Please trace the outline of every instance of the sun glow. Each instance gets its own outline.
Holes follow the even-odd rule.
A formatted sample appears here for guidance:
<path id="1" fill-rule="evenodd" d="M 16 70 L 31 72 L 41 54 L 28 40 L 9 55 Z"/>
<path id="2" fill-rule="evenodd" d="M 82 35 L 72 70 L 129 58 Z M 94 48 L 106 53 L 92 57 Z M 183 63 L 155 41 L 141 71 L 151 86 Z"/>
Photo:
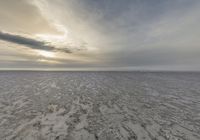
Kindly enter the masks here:
<path id="1" fill-rule="evenodd" d="M 45 41 L 53 43 L 57 43 L 64 42 L 67 37 L 66 33 L 65 35 L 57 35 L 43 34 L 37 34 L 36 36 L 41 39 Z"/>
<path id="2" fill-rule="evenodd" d="M 68 37 L 68 30 L 63 26 L 59 24 L 54 24 L 57 29 L 63 33 L 61 34 L 36 34 L 36 38 L 37 37 L 42 40 L 53 43 L 60 43 L 65 42 Z"/>
<path id="3" fill-rule="evenodd" d="M 36 52 L 41 56 L 48 58 L 52 58 L 55 57 L 55 53 L 53 52 L 46 51 L 40 50 Z"/>

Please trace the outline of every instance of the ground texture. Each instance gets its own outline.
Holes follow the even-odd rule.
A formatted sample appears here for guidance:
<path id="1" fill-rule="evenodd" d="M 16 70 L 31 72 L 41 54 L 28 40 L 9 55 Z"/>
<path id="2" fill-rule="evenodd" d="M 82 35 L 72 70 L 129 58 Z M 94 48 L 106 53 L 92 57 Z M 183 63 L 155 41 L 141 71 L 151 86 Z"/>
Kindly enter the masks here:
<path id="1" fill-rule="evenodd" d="M 0 72 L 0 139 L 3 140 L 200 140 L 200 73 L 152 72 Z"/>

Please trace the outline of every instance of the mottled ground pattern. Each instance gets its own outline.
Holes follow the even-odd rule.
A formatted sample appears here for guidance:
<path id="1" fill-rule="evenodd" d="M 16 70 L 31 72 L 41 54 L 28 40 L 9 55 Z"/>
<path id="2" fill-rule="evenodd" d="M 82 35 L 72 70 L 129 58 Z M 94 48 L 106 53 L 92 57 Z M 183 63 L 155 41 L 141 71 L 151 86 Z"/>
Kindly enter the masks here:
<path id="1" fill-rule="evenodd" d="M 23 71 L 15 72 L 0 72 L 0 139 L 3 140 L 200 140 L 200 73 L 184 72 L 27 72 Z"/>

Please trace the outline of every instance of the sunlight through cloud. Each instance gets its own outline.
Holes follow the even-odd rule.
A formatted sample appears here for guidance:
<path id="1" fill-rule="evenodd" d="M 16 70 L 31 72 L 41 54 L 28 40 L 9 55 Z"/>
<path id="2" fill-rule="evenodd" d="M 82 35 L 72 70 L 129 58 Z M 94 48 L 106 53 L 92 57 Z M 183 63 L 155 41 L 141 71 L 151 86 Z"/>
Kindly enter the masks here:
<path id="1" fill-rule="evenodd" d="M 48 58 L 54 58 L 55 57 L 55 53 L 53 52 L 46 51 L 42 50 L 37 50 L 38 55 Z"/>

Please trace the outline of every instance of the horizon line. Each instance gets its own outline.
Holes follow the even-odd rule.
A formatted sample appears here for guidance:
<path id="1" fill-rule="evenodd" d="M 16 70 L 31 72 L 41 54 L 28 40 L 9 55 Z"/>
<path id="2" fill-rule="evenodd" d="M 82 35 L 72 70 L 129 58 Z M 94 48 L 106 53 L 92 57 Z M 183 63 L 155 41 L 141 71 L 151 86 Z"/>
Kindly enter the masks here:
<path id="1" fill-rule="evenodd" d="M 154 69 L 153 70 L 149 69 L 114 69 L 116 70 L 112 69 L 1 69 L 0 67 L 0 72 L 19 71 L 24 72 L 22 71 L 27 72 L 200 72 L 200 70 L 162 70 L 156 69 L 158 70 Z"/>

